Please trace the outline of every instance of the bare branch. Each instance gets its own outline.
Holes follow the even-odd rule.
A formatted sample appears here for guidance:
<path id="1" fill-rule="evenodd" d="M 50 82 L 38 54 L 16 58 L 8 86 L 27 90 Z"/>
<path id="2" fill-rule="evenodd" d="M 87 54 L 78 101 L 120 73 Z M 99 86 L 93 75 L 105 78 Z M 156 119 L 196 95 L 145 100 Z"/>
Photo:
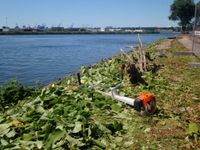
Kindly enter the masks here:
<path id="1" fill-rule="evenodd" d="M 121 50 L 122 54 L 127 57 L 127 58 L 132 65 L 134 62 L 132 58 L 131 60 L 131 58 L 122 48 Z"/>

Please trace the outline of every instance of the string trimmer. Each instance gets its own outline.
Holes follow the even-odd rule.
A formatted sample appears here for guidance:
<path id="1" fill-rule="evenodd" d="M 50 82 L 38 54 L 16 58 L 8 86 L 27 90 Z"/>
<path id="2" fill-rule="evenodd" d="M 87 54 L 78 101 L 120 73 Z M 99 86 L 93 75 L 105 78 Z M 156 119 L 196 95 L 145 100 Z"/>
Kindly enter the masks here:
<path id="1" fill-rule="evenodd" d="M 130 97 L 120 96 L 117 91 L 117 87 L 121 86 L 120 85 L 119 83 L 118 85 L 114 87 L 110 87 L 111 92 L 105 92 L 98 90 L 94 90 L 97 92 L 102 94 L 102 95 L 110 97 L 117 100 L 125 103 L 131 106 L 137 111 L 143 114 L 153 114 L 156 110 L 156 100 L 154 94 L 150 93 L 141 93 L 136 99 L 128 98 Z M 98 86 L 100 85 L 95 85 Z"/>

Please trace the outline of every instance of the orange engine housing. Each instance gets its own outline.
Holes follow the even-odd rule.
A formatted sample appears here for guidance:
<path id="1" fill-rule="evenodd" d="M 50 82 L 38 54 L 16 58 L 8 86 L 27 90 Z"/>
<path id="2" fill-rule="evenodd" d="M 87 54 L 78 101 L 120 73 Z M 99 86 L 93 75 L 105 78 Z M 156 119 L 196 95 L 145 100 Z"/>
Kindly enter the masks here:
<path id="1" fill-rule="evenodd" d="M 154 113 L 156 109 L 156 99 L 154 95 L 155 94 L 149 93 L 141 93 L 138 98 L 139 99 L 142 101 L 144 107 L 146 112 L 150 113 Z"/>

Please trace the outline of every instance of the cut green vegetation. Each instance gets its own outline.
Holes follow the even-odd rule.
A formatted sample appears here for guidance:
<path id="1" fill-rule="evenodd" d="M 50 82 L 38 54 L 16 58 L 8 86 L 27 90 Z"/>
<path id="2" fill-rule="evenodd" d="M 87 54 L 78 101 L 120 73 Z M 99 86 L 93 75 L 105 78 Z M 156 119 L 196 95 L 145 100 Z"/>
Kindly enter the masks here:
<path id="1" fill-rule="evenodd" d="M 17 101 L 13 100 L 15 105 L 8 106 L 7 110 L 3 109 L 0 113 L 0 148 L 3 149 L 89 149 L 183 149 L 196 149 L 200 147 L 200 104 L 200 69 L 188 68 L 187 63 L 191 61 L 200 61 L 193 56 L 174 56 L 173 52 L 186 50 L 181 44 L 174 40 L 171 47 L 166 50 L 166 57 L 160 58 L 156 55 L 158 54 L 157 46 L 164 41 L 160 40 L 145 47 L 151 58 L 155 58 L 154 61 L 160 68 L 153 71 L 148 71 L 143 74 L 143 78 L 149 85 L 138 84 L 136 85 L 131 84 L 128 75 L 126 74 L 119 90 L 120 94 L 134 98 L 144 91 L 153 92 L 156 96 L 159 112 L 152 116 L 142 116 L 134 111 L 133 108 L 99 94 L 89 86 L 99 84 L 109 87 L 119 82 L 121 65 L 126 62 L 124 56 L 120 55 L 108 60 L 95 65 L 90 68 L 82 67 L 81 72 L 81 79 L 82 85 L 78 87 L 76 76 L 72 76 L 67 78 L 58 84 L 54 83 L 42 89 L 39 94 L 29 95 L 22 96 L 21 98 L 17 97 Z M 7 100 L 1 95 L 0 101 L 4 106 L 5 101 L 12 101 L 11 99 Z M 2 94 L 6 90 L 2 90 Z M 12 96 L 12 91 L 9 96 Z"/>

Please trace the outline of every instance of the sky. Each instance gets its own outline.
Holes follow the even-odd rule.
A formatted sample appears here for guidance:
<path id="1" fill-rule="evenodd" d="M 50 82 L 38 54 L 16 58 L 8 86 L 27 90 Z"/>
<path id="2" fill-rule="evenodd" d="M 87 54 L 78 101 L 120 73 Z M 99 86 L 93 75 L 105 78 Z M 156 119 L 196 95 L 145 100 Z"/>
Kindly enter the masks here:
<path id="1" fill-rule="evenodd" d="M 75 27 L 83 27 L 87 26 L 92 27 L 104 27 L 108 26 L 119 27 L 145 27 L 149 26 L 154 27 L 161 27 L 176 26 L 177 23 L 168 20 L 168 16 L 170 15 L 170 6 L 173 2 L 173 0 L 0 0 L 0 27 L 6 25 L 6 21 L 8 26 L 13 27 L 17 24 L 20 26 L 24 25 L 28 25 L 32 26 L 45 24 L 50 27 L 60 25 L 66 27 L 74 26 Z"/>

